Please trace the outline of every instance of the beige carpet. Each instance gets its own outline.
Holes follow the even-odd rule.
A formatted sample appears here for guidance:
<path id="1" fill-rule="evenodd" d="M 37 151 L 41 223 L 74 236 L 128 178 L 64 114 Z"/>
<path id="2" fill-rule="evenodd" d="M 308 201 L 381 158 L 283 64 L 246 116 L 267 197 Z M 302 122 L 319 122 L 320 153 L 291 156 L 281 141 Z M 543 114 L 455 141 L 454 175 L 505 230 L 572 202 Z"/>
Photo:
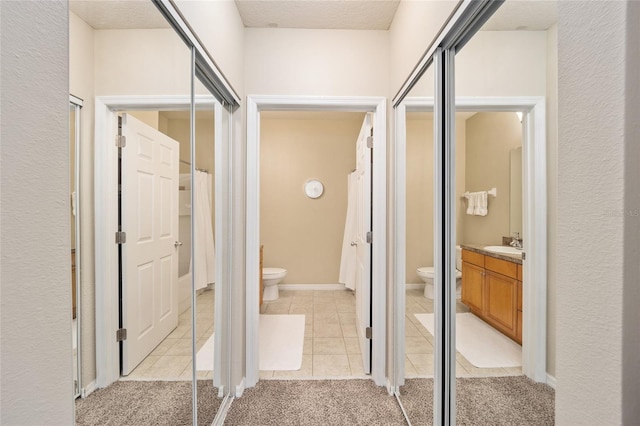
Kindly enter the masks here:
<path id="1" fill-rule="evenodd" d="M 119 381 L 104 389 L 97 390 L 85 399 L 76 399 L 76 426 L 98 425 L 102 426 L 143 425 L 171 426 L 186 425 L 192 425 L 192 383 L 182 381 L 178 382 L 146 381 Z M 221 401 L 217 396 L 217 391 L 210 380 L 200 380 L 198 384 L 198 425 L 211 425 Z"/>
<path id="2" fill-rule="evenodd" d="M 256 387 L 246 390 L 242 397 L 233 401 L 224 425 L 284 425 L 405 425 L 406 423 L 395 398 L 388 394 L 385 388 L 375 386 L 371 380 L 356 379 L 352 380 L 319 380 L 315 381 L 285 380 L 260 381 Z M 125 381 L 95 392 L 85 400 L 76 400 L 77 425 L 191 425 L 191 382 L 159 382 Z M 476 378 L 457 379 L 457 425 L 537 425 L 554 425 L 554 391 L 548 386 L 534 383 L 522 376 L 514 377 Z M 433 384 L 432 379 L 409 379 L 401 389 L 401 399 L 414 426 L 432 424 Z M 210 425 L 220 404 L 210 381 L 199 381 L 198 405 L 200 425 Z"/>
<path id="3" fill-rule="evenodd" d="M 270 380 L 260 381 L 256 387 L 246 390 L 242 397 L 234 400 L 225 420 L 225 425 L 267 426 L 330 425 L 406 425 L 404 418 L 395 398 L 389 395 L 384 387 L 378 387 L 371 380 L 361 379 L 353 380 L 315 380 L 310 381 L 292 380 Z"/>
<path id="4" fill-rule="evenodd" d="M 456 425 L 463 426 L 491 425 L 496 426 L 542 426 L 554 424 L 555 402 L 555 391 L 547 385 L 536 383 L 523 376 L 513 376 L 511 377 L 467 378 L 457 379 L 457 389 L 456 396 L 457 406 Z M 433 379 L 408 379 L 401 389 L 400 398 L 404 406 L 412 425 L 431 425 L 433 417 Z"/>

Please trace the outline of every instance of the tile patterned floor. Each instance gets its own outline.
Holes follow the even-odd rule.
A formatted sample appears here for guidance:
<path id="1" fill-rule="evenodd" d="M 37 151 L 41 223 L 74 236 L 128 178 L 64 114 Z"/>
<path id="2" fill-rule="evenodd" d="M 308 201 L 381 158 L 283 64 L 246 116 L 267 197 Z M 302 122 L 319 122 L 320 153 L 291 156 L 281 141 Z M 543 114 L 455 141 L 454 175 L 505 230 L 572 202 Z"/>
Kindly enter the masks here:
<path id="1" fill-rule="evenodd" d="M 191 328 L 191 307 L 179 315 L 178 327 L 143 361 L 127 376 L 120 380 L 190 380 L 192 376 Z M 199 292 L 196 302 L 196 325 L 197 349 L 201 348 L 214 331 L 214 314 L 215 292 L 211 290 L 204 290 Z M 198 379 L 204 379 L 212 378 L 213 371 L 197 371 Z"/>
<path id="2" fill-rule="evenodd" d="M 284 378 L 365 377 L 356 329 L 355 296 L 352 291 L 281 291 L 278 300 L 264 303 L 263 314 L 304 314 L 306 318 L 302 368 L 297 371 L 260 371 L 260 379 Z M 189 309 L 180 315 L 178 327 L 128 376 L 121 380 L 157 379 L 162 380 L 191 379 L 191 313 Z M 433 301 L 425 298 L 422 290 L 408 290 L 406 294 L 405 343 L 405 374 L 407 378 L 422 377 L 433 377 L 433 337 L 419 322 L 413 313 L 433 313 Z M 197 297 L 197 349 L 201 347 L 213 332 L 214 312 L 214 291 L 204 291 Z M 484 369 L 475 367 L 459 353 L 457 353 L 457 377 L 477 377 L 521 375 L 521 368 L 494 368 Z M 212 371 L 198 371 L 198 379 L 212 378 Z M 458 301 L 457 312 L 468 312 L 468 308 Z"/>
<path id="3" fill-rule="evenodd" d="M 405 325 L 405 378 L 426 377 L 433 377 L 433 337 L 429 332 L 417 319 L 414 314 L 419 313 L 433 313 L 433 300 L 426 299 L 423 295 L 423 290 L 407 290 L 406 294 Z M 474 366 L 461 354 L 457 351 L 456 373 L 457 377 L 478 377 L 501 376 L 522 375 L 521 368 L 478 368 Z M 456 312 L 469 312 L 468 308 L 458 301 L 456 308 Z"/>
<path id="4" fill-rule="evenodd" d="M 260 371 L 260 379 L 283 378 L 315 378 L 338 377 L 366 377 L 363 367 L 356 327 L 355 306 L 355 297 L 352 291 L 281 291 L 277 301 L 267 302 L 263 305 L 263 314 L 305 314 L 305 336 L 303 354 L 302 368 L 297 371 L 276 371 L 264 370 Z"/>

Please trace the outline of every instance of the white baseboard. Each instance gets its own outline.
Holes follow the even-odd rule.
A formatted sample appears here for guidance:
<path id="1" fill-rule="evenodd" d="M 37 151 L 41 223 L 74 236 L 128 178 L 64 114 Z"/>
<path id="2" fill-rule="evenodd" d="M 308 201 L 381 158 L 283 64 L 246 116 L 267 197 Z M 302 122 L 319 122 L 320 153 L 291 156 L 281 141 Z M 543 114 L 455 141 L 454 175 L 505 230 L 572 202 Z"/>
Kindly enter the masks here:
<path id="1" fill-rule="evenodd" d="M 81 390 L 81 398 L 85 398 L 88 396 L 97 389 L 97 385 L 95 380 L 91 382 L 88 385 L 82 389 Z"/>
<path id="2" fill-rule="evenodd" d="M 236 386 L 236 390 L 235 397 L 237 398 L 241 397 L 245 389 L 245 379 L 244 376 L 240 384 Z"/>
<path id="3" fill-rule="evenodd" d="M 320 291 L 327 290 L 331 291 L 340 290 L 347 290 L 344 284 L 279 284 L 278 286 L 279 290 L 297 290 L 295 291 L 304 290 L 316 290 Z"/>
<path id="4" fill-rule="evenodd" d="M 425 286 L 425 284 L 423 283 L 421 284 L 405 284 L 405 289 L 408 290 L 423 290 Z"/>
<path id="5" fill-rule="evenodd" d="M 546 381 L 549 386 L 551 386 L 555 391 L 556 387 L 556 378 L 553 376 L 547 373 L 546 377 Z"/>

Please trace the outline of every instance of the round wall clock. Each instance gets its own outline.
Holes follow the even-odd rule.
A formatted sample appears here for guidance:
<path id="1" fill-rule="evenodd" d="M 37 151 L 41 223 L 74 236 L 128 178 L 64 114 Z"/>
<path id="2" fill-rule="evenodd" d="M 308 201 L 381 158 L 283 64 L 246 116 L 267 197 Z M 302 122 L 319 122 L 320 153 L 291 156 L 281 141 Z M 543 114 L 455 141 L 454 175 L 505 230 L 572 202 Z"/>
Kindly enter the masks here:
<path id="1" fill-rule="evenodd" d="M 319 180 L 315 179 L 309 179 L 304 185 L 304 191 L 306 195 L 310 198 L 314 199 L 319 198 L 322 194 L 324 189 L 323 185 Z"/>

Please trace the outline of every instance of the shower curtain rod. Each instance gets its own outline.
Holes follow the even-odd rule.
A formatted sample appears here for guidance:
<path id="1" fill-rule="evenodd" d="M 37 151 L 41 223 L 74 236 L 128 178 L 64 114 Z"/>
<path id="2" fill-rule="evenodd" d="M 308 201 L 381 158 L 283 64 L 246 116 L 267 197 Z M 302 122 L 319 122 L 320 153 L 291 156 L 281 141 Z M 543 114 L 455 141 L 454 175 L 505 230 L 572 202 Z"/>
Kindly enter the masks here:
<path id="1" fill-rule="evenodd" d="M 191 166 L 191 163 L 185 160 L 180 160 L 180 164 L 181 163 Z M 204 169 L 201 169 L 197 168 L 194 170 L 199 171 L 209 174 L 208 170 Z"/>

